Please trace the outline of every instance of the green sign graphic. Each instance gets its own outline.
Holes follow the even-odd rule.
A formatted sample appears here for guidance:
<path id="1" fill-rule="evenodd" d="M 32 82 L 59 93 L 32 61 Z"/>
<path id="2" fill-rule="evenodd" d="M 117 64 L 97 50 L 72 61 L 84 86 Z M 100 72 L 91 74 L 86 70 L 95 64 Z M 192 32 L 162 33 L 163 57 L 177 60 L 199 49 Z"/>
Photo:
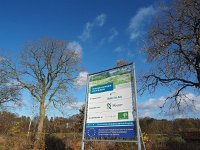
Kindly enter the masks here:
<path id="1" fill-rule="evenodd" d="M 128 112 L 118 112 L 118 120 L 127 119 L 128 119 Z"/>

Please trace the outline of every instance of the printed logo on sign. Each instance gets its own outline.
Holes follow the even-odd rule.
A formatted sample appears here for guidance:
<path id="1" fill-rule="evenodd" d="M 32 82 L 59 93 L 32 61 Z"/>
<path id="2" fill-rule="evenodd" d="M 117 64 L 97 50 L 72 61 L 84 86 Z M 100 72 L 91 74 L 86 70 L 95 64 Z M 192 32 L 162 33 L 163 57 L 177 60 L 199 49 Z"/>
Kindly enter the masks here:
<path id="1" fill-rule="evenodd" d="M 122 104 L 117 104 L 107 103 L 107 109 L 111 109 L 115 107 L 120 107 L 124 105 Z"/>
<path id="2" fill-rule="evenodd" d="M 118 112 L 118 120 L 127 119 L 128 119 L 128 112 Z"/>
<path id="3" fill-rule="evenodd" d="M 107 109 L 111 109 L 111 103 L 107 103 Z"/>
<path id="4" fill-rule="evenodd" d="M 87 132 L 88 136 L 91 137 L 95 136 L 96 132 L 97 131 L 93 128 L 89 128 L 89 130 Z"/>

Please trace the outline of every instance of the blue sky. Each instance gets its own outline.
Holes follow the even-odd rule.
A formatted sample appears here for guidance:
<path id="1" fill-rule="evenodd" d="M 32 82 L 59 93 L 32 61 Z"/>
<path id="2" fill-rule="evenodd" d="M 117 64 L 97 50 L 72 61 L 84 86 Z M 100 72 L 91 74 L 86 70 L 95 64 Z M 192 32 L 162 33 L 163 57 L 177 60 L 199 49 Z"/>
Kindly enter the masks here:
<path id="1" fill-rule="evenodd" d="M 83 67 L 85 71 L 81 72 L 80 77 L 84 78 L 87 73 L 93 73 L 116 66 L 116 61 L 119 59 L 124 59 L 129 62 L 135 62 L 136 66 L 137 75 L 142 71 L 150 69 L 146 63 L 145 65 L 145 57 L 141 50 L 143 46 L 149 24 L 151 23 L 152 17 L 158 13 L 158 4 L 163 1 L 155 0 L 85 0 L 16 0 L 0 0 L 0 54 L 7 57 L 15 58 L 23 44 L 27 41 L 37 39 L 45 36 L 72 41 L 75 47 L 81 52 L 82 58 L 81 67 Z M 162 100 L 166 93 L 166 90 L 161 89 L 154 95 L 149 95 L 139 96 L 138 98 L 140 106 L 140 116 L 160 117 L 157 104 L 162 103 Z M 24 94 L 25 106 L 15 111 L 21 115 L 23 114 L 30 115 L 31 113 L 31 109 L 33 102 L 28 94 Z M 85 90 L 84 86 L 74 92 L 78 102 L 80 104 L 84 103 Z M 56 115 L 58 114 L 56 110 L 53 113 L 50 111 L 47 113 Z M 77 112 L 77 110 L 73 110 L 69 112 L 72 114 Z M 200 104 L 198 104 L 198 109 L 200 108 Z M 166 3 L 171 2 L 166 0 Z M 194 93 L 193 95 L 189 95 L 195 97 Z"/>

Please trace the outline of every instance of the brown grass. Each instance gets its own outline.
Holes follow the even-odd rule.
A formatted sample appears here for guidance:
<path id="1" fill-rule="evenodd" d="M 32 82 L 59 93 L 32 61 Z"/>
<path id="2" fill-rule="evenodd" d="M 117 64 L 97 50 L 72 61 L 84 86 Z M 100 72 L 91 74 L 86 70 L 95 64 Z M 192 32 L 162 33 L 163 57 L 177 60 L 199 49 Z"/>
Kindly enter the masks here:
<path id="1" fill-rule="evenodd" d="M 6 140 L 4 136 L 0 136 L 0 145 L 5 143 Z"/>

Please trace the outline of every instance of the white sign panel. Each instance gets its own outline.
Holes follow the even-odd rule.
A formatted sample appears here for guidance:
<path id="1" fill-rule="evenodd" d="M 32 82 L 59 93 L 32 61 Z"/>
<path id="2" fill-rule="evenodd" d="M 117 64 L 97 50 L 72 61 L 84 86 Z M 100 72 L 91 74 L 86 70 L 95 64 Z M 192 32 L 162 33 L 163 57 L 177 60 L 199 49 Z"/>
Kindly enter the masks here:
<path id="1" fill-rule="evenodd" d="M 132 65 L 127 65 L 129 66 L 125 66 L 94 74 L 89 76 L 88 91 L 87 111 L 86 126 L 85 135 L 86 133 L 86 138 L 135 138 L 135 123 L 133 117 L 133 111 L 132 88 Z"/>

